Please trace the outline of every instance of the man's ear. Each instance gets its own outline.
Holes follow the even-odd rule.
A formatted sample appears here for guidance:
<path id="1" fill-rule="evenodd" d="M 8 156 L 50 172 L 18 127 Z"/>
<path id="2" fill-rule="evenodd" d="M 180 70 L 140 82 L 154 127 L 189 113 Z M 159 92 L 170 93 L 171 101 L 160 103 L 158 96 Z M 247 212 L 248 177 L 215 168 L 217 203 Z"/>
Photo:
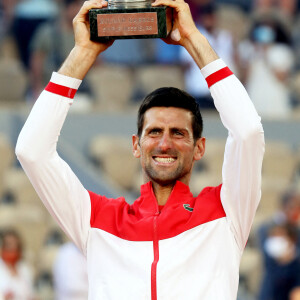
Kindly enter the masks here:
<path id="1" fill-rule="evenodd" d="M 139 139 L 138 135 L 132 135 L 132 139 L 133 151 L 132 149 L 134 157 L 139 158 L 140 156 L 140 150 Z"/>
<path id="2" fill-rule="evenodd" d="M 196 161 L 200 160 L 203 156 L 205 152 L 205 146 L 206 138 L 204 137 L 199 138 L 196 142 L 194 156 L 194 160 Z"/>

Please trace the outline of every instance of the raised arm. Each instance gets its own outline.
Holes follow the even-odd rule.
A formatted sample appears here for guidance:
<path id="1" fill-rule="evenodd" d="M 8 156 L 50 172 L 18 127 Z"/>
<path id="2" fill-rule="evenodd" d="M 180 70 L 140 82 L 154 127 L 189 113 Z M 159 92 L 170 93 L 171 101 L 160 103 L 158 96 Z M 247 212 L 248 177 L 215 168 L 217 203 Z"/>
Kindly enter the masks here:
<path id="1" fill-rule="evenodd" d="M 153 5 L 167 5 L 174 8 L 174 23 L 172 32 L 166 43 L 178 44 L 185 47 L 199 67 L 210 89 L 216 107 L 220 114 L 221 119 L 224 125 L 228 130 L 228 137 L 226 145 L 223 167 L 222 171 L 223 183 L 221 191 L 221 199 L 229 223 L 234 234 L 239 247 L 242 251 L 247 240 L 253 220 L 255 212 L 259 202 L 261 193 L 261 171 L 264 148 L 264 136 L 261 121 L 245 89 L 237 78 L 217 55 L 210 45 L 205 37 L 199 32 L 194 23 L 188 5 L 182 0 L 156 0 Z"/>
<path id="2" fill-rule="evenodd" d="M 264 150 L 264 134 L 260 118 L 257 113 L 245 89 L 235 75 L 230 75 L 230 71 L 222 60 L 218 60 L 204 67 L 201 71 L 208 83 L 216 107 L 219 112 L 223 125 L 228 129 L 228 136 L 226 144 L 222 172 L 223 185 L 221 191 L 221 198 L 228 220 L 235 235 L 238 245 L 242 251 L 246 244 L 254 217 L 261 195 L 261 173 Z"/>
<path id="3" fill-rule="evenodd" d="M 89 194 L 69 167 L 59 156 L 57 152 L 57 141 L 68 111 L 73 101 L 74 96 L 81 82 L 99 54 L 107 48 L 110 44 L 97 44 L 90 41 L 87 17 L 88 10 L 93 7 L 100 8 L 108 4 L 98 1 L 86 1 L 74 20 L 75 46 L 58 73 L 53 73 L 51 80 L 36 102 L 19 136 L 16 148 L 16 154 L 21 164 L 41 199 L 51 214 L 58 222 L 62 228 L 81 250 L 85 253 L 89 227 L 91 206 Z"/>
<path id="4" fill-rule="evenodd" d="M 90 35 L 88 17 L 88 13 L 90 9 L 95 8 L 101 8 L 107 6 L 107 1 L 103 0 L 88 0 L 90 1 L 85 1 L 81 9 L 74 19 L 73 23 L 75 42 L 75 46 L 66 60 L 63 64 L 58 73 L 63 75 L 79 79 L 83 79 L 91 67 L 94 63 L 100 53 L 104 51 L 111 45 L 112 45 L 113 41 L 105 43 L 97 43 L 90 40 Z"/>

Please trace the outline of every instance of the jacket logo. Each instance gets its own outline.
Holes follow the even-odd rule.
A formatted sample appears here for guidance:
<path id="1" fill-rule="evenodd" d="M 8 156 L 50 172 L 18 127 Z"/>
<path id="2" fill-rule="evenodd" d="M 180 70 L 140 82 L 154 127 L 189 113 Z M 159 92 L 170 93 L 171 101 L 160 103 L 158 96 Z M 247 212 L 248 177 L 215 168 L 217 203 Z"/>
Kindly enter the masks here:
<path id="1" fill-rule="evenodd" d="M 186 210 L 191 212 L 195 209 L 193 208 L 192 207 L 191 209 L 190 204 L 183 204 L 184 209 L 186 209 Z"/>

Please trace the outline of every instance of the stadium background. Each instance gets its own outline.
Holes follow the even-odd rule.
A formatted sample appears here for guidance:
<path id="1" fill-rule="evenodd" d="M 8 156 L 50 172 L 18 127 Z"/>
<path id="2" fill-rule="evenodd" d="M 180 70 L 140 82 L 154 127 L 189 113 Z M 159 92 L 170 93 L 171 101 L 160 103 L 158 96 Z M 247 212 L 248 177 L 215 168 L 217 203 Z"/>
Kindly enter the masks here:
<path id="1" fill-rule="evenodd" d="M 85 80 L 88 88 L 79 92 L 62 131 L 58 146 L 59 153 L 70 165 L 87 189 L 112 197 L 124 195 L 130 203 L 137 197 L 141 180 L 138 162 L 132 157 L 130 147 L 131 136 L 136 130 L 136 113 L 139 102 L 146 93 L 157 87 L 169 85 L 184 88 L 185 67 L 178 57 L 178 50 L 172 46 L 163 62 L 159 54 L 166 49 L 159 41 L 146 40 L 138 44 L 126 47 L 113 55 L 101 58 Z M 52 267 L 58 248 L 67 239 L 51 218 L 41 203 L 15 158 L 14 149 L 18 135 L 35 100 L 34 96 L 30 58 L 33 50 L 28 45 L 29 57 L 27 61 L 21 54 L 18 39 L 13 28 L 18 16 L 18 6 L 22 1 L 2 1 L 0 5 L 0 21 L 1 25 L 0 40 L 0 231 L 9 227 L 15 228 L 20 232 L 25 245 L 24 258 L 34 267 L 35 281 L 35 291 L 38 299 L 53 299 L 52 276 Z M 296 0 L 291 12 L 283 12 L 276 4 L 268 8 L 275 14 L 286 13 L 289 21 L 287 25 L 291 38 L 287 44 L 294 56 L 294 63 L 285 84 L 290 96 L 290 114 L 283 116 L 270 116 L 262 118 L 266 140 L 266 154 L 263 169 L 263 195 L 241 265 L 241 281 L 239 295 L 239 300 L 254 299 L 258 291 L 262 272 L 261 253 L 257 246 L 256 233 L 260 225 L 280 209 L 280 199 L 283 193 L 292 188 L 300 189 L 300 75 L 298 67 L 299 38 L 296 33 L 299 26 L 299 10 Z M 207 138 L 207 155 L 195 168 L 190 188 L 195 193 L 205 186 L 218 184 L 221 180 L 222 159 L 227 132 L 223 127 L 215 109 L 203 110 L 204 124 L 204 134 Z M 218 10 L 218 26 L 229 31 L 234 38 L 236 50 L 243 41 L 250 39 L 251 27 L 260 8 L 256 1 L 222 0 L 216 2 Z M 51 16 L 46 15 L 35 30 L 45 22 L 51 20 L 54 25 L 63 7 L 62 0 L 43 0 L 44 4 L 54 8 Z M 132 60 L 132 52 L 137 51 L 140 55 L 140 49 L 148 49 L 147 55 Z M 191 1 L 192 12 L 197 15 L 197 5 L 208 1 Z M 237 75 L 243 74 L 243 70 L 237 66 Z"/>

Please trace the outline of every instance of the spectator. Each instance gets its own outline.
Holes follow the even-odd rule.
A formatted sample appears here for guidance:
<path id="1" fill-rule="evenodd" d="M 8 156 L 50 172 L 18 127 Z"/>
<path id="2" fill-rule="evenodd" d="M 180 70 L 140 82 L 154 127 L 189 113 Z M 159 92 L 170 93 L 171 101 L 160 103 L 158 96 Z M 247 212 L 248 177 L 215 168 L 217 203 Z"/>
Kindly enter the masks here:
<path id="1" fill-rule="evenodd" d="M 285 300 L 290 299 L 291 292 L 296 288 L 300 288 L 300 258 L 296 247 L 298 239 L 297 227 L 290 224 L 286 224 L 282 225 L 276 225 L 271 228 L 263 245 L 263 250 L 265 261 L 265 275 L 262 284 L 258 300 Z"/>
<path id="2" fill-rule="evenodd" d="M 198 28 L 207 38 L 209 42 L 218 54 L 224 60 L 231 70 L 235 70 L 233 38 L 229 32 L 225 30 L 217 28 L 216 11 L 216 6 L 212 3 L 198 7 L 199 15 L 195 21 Z M 214 108 L 214 105 L 206 84 L 205 80 L 202 78 L 200 70 L 189 54 L 184 48 L 180 48 L 180 58 L 185 70 L 185 82 L 186 90 L 194 97 L 195 97 L 201 108 L 205 109 L 205 108 L 209 109 Z"/>
<path id="3" fill-rule="evenodd" d="M 15 6 L 17 2 L 17 0 L 2 0 L 0 4 L 0 43 L 2 42 L 5 37 L 9 34 L 10 34 L 11 28 L 13 22 L 14 14 L 13 14 Z"/>
<path id="4" fill-rule="evenodd" d="M 15 17 L 13 29 L 15 39 L 17 43 L 18 48 L 20 57 L 25 67 L 28 68 L 29 66 L 29 46 L 32 38 L 35 32 L 39 26 L 44 22 L 51 20 L 55 18 L 58 12 L 57 6 L 54 0 L 23 0 L 16 6 L 15 13 Z"/>
<path id="5" fill-rule="evenodd" d="M 64 0 L 61 4 L 61 13 L 59 18 L 45 23 L 39 27 L 34 36 L 30 45 L 31 59 L 30 57 L 31 91 L 33 98 L 40 94 L 40 93 L 51 76 L 53 69 L 58 69 L 74 45 L 74 39 L 73 34 L 72 21 L 82 4 L 82 0 Z"/>
<path id="6" fill-rule="evenodd" d="M 254 10 L 260 12 L 268 12 L 274 9 L 275 9 L 286 15 L 288 17 L 293 17 L 295 14 L 297 10 L 297 0 L 255 0 L 254 3 Z"/>
<path id="7" fill-rule="evenodd" d="M 300 217 L 300 194 L 296 191 L 290 190 L 283 194 L 281 201 L 281 209 L 275 214 L 273 216 L 270 220 L 264 223 L 259 229 L 258 235 L 259 239 L 259 244 L 262 249 L 265 241 L 271 228 L 278 225 L 279 226 L 285 224 L 289 224 L 296 227 L 298 232 L 297 247 L 299 254 L 300 252 L 300 231 L 299 227 Z"/>
<path id="8" fill-rule="evenodd" d="M 21 240 L 19 236 L 16 231 L 12 230 L 8 230 L 3 233 L 1 240 L 1 247 L 0 270 L 0 299 L 2 295 L 4 300 L 29 300 L 33 299 L 33 276 L 31 270 L 27 264 L 23 261 L 22 256 L 22 247 Z"/>
<path id="9" fill-rule="evenodd" d="M 53 274 L 55 297 L 56 300 L 86 300 L 88 297 L 88 289 L 87 266 L 86 259 L 73 243 L 70 242 L 65 244 L 60 248 L 56 258 L 53 270 Z"/>
<path id="10" fill-rule="evenodd" d="M 290 41 L 289 36 L 284 30 L 282 26 L 274 16 L 264 16 L 261 20 L 254 25 L 250 33 L 250 39 L 242 42 L 239 48 L 242 70 L 244 70 L 243 80 L 250 95 L 252 100 L 261 116 L 267 118 L 286 118 L 290 116 L 291 110 L 291 96 L 287 83 L 292 71 L 294 60 L 294 55 L 289 44 Z"/>
<path id="11" fill-rule="evenodd" d="M 258 235 L 259 239 L 259 246 L 263 254 L 265 270 L 261 286 L 260 297 L 259 299 L 268 300 L 267 296 L 273 291 L 272 289 L 273 283 L 281 277 L 278 277 L 285 274 L 287 275 L 293 273 L 293 269 L 297 267 L 296 256 L 300 254 L 300 231 L 299 227 L 300 217 L 300 194 L 294 190 L 290 190 L 285 193 L 282 198 L 280 211 L 275 214 L 272 219 L 263 224 L 259 229 Z M 283 239 L 275 239 L 275 243 L 271 241 L 267 242 L 270 235 L 275 236 L 285 236 L 289 234 L 290 235 L 289 239 L 293 245 L 291 248 L 295 247 L 294 254 L 290 256 L 290 262 L 283 264 L 278 264 L 278 258 L 272 257 L 272 250 L 276 252 L 276 245 L 283 246 L 277 242 Z M 287 288 L 288 284 L 288 278 L 282 278 L 283 282 L 287 282 Z M 274 278 L 269 276 L 274 273 Z M 295 237 L 291 236 L 295 234 Z M 296 291 L 294 293 L 296 296 Z M 275 246 L 271 247 L 275 244 Z"/>

